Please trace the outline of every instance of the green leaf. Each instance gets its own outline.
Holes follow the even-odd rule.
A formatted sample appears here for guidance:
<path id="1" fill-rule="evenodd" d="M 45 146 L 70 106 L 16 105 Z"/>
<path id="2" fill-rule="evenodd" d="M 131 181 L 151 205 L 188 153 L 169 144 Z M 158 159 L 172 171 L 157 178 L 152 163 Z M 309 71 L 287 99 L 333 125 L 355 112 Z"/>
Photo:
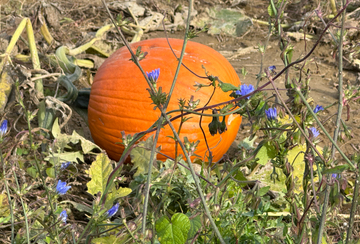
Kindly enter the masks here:
<path id="1" fill-rule="evenodd" d="M 136 176 L 146 173 L 149 166 L 150 159 L 151 153 L 151 149 L 153 145 L 153 136 L 150 136 L 146 141 L 142 141 L 138 143 L 136 147 L 130 152 L 131 158 L 131 162 L 134 164 L 131 170 L 137 169 L 136 173 L 133 175 Z"/>
<path id="2" fill-rule="evenodd" d="M 17 148 L 16 153 L 19 157 L 20 156 L 28 154 L 28 150 L 24 148 Z"/>
<path id="3" fill-rule="evenodd" d="M 87 183 L 88 191 L 89 193 L 95 196 L 95 194 L 99 193 L 103 194 L 105 190 L 108 179 L 113 169 L 112 165 L 110 160 L 105 153 L 101 153 L 97 155 L 96 160 L 92 164 L 87 172 L 92 180 Z M 121 188 L 117 189 L 113 183 L 107 193 L 108 193 L 105 204 L 105 208 L 111 207 L 113 205 L 113 201 L 118 198 L 123 197 L 131 193 L 132 190 L 129 188 Z"/>
<path id="4" fill-rule="evenodd" d="M 118 238 L 118 237 L 114 235 L 111 235 L 109 236 L 97 238 L 92 239 L 91 243 L 94 244 L 120 244 L 124 243 L 124 242 L 123 238 Z"/>
<path id="5" fill-rule="evenodd" d="M 0 217 L 0 224 L 5 224 L 9 222 L 10 222 L 11 216 L 11 215 L 6 216 L 8 217 Z"/>
<path id="6" fill-rule="evenodd" d="M 260 188 L 258 192 L 259 196 L 261 196 L 261 197 L 265 195 L 270 189 L 270 186 L 268 186 Z"/>
<path id="7" fill-rule="evenodd" d="M 189 218 L 184 214 L 180 213 L 177 213 L 172 216 L 171 221 L 171 223 L 166 215 L 162 217 L 156 221 L 156 230 L 159 242 L 162 244 L 183 244 L 186 242 L 191 225 Z"/>
<path id="8" fill-rule="evenodd" d="M 52 155 L 45 158 L 46 161 L 56 160 L 59 160 L 59 162 L 66 162 L 70 161 L 73 162 L 77 162 L 77 159 L 82 160 L 80 161 L 84 162 L 84 157 L 82 153 L 83 152 L 77 151 L 75 152 L 69 152 L 57 153 L 53 153 Z M 52 161 L 54 162 L 56 161 Z"/>
<path id="9" fill-rule="evenodd" d="M 286 184 L 286 177 L 282 170 L 278 168 L 273 169 L 273 166 L 269 163 L 263 167 L 251 176 L 246 176 L 250 180 L 259 180 L 267 186 L 269 186 L 272 191 L 287 193 Z M 292 174 L 293 174 L 295 185 L 294 193 L 300 193 L 303 189 L 302 190 L 303 182 L 303 176 L 305 167 L 304 154 L 306 150 L 306 144 L 302 144 L 295 147 L 288 151 L 286 157 L 289 163 L 293 166 L 294 170 Z M 322 153 L 322 149 L 320 146 L 316 148 Z M 316 171 L 316 166 L 314 166 L 314 170 Z M 315 177 L 314 180 L 317 181 L 317 177 Z M 263 148 L 261 146 L 260 150 Z"/>
<path id="10" fill-rule="evenodd" d="M 260 159 L 256 162 L 262 165 L 265 165 L 269 160 L 273 159 L 276 155 L 276 151 L 274 147 L 269 143 L 271 142 L 266 142 L 260 149 L 257 154 L 256 157 L 256 158 Z"/>
<path id="11" fill-rule="evenodd" d="M 238 170 L 234 176 L 235 179 L 239 181 L 245 181 L 245 182 L 249 180 L 244 176 L 244 175 L 243 171 L 239 170 Z M 245 187 L 247 184 L 248 183 L 244 183 L 240 184 L 242 183 L 238 184 L 240 183 L 237 184 L 241 187 Z"/>
<path id="12" fill-rule="evenodd" d="M 55 137 L 53 138 L 58 138 L 59 136 L 60 134 L 61 136 L 61 132 L 58 121 L 58 117 L 57 116 L 53 124 L 52 129 L 51 131 L 53 136 Z"/>
<path id="13" fill-rule="evenodd" d="M 56 118 L 53 125 L 52 129 L 52 133 L 55 138 L 57 139 L 54 145 L 62 149 L 66 147 L 70 143 L 76 144 L 81 143 L 82 151 L 85 154 L 89 153 L 92 150 L 96 148 L 100 149 L 97 145 L 81 136 L 74 130 L 72 134 L 73 135 L 63 134 L 62 135 L 58 122 L 58 118 Z"/>
<path id="14" fill-rule="evenodd" d="M 74 130 L 71 136 L 70 137 L 70 142 L 76 144 L 80 142 L 81 142 L 81 147 L 84 154 L 88 154 L 91 151 L 96 148 L 100 149 L 97 145 L 90 141 L 86 139 L 80 135 Z"/>
<path id="15" fill-rule="evenodd" d="M 239 88 L 230 83 L 219 82 L 218 86 L 220 87 L 223 92 L 226 92 L 235 90 L 239 90 Z"/>
<path id="16" fill-rule="evenodd" d="M 29 175 L 34 178 L 37 178 L 38 174 L 38 172 L 36 168 L 32 166 L 26 169 L 26 170 Z"/>
<path id="17" fill-rule="evenodd" d="M 111 203 L 110 205 L 112 206 L 112 204 L 117 198 L 119 198 L 124 197 L 128 195 L 133 191 L 129 188 L 124 187 L 121 187 L 118 189 L 113 188 L 112 190 L 113 191 L 109 193 L 106 200 L 106 203 Z M 108 204 L 104 204 L 106 205 Z"/>
<path id="18" fill-rule="evenodd" d="M 285 52 L 288 59 L 288 61 L 290 64 L 292 59 L 293 53 L 293 47 L 291 46 L 287 46 L 289 47 L 285 50 L 287 51 Z"/>
<path id="19" fill-rule="evenodd" d="M 324 174 L 341 174 L 341 173 L 349 168 L 349 165 L 338 165 L 340 166 L 336 166 L 332 168 L 324 170 L 323 173 Z"/>
<path id="20" fill-rule="evenodd" d="M 51 178 L 55 178 L 55 171 L 54 167 L 50 167 L 46 169 L 46 174 Z"/>
<path id="21" fill-rule="evenodd" d="M 51 237 L 47 236 L 45 239 L 46 243 L 51 243 L 53 240 Z"/>
<path id="22" fill-rule="evenodd" d="M 190 239 L 194 237 L 195 235 L 199 230 L 202 226 L 200 215 L 199 215 L 194 218 L 190 220 L 190 229 L 188 233 L 188 239 Z"/>
<path id="23" fill-rule="evenodd" d="M 269 5 L 267 11 L 268 9 L 268 13 L 270 17 L 275 17 L 276 13 L 275 11 L 277 10 L 273 10 L 273 9 L 272 5 Z"/>
<path id="24" fill-rule="evenodd" d="M 303 183 L 303 176 L 305 168 L 304 152 L 306 151 L 306 145 L 305 143 L 295 147 L 290 150 L 289 151 L 287 155 L 288 162 L 292 165 L 294 169 L 293 173 L 296 184 L 295 192 L 298 193 L 301 191 Z M 322 152 L 322 148 L 318 146 L 317 145 L 317 149 L 321 154 Z M 314 180 L 317 181 L 318 177 L 315 177 Z M 314 166 L 314 170 L 316 170 L 316 166 Z"/>
<path id="25" fill-rule="evenodd" d="M 92 164 L 88 172 L 91 179 L 91 181 L 87 183 L 88 191 L 90 194 L 94 195 L 98 193 L 99 192 L 103 193 L 105 190 L 108 179 L 113 169 L 111 164 L 111 160 L 103 153 L 100 153 L 96 158 L 96 159 Z"/>
<path id="26" fill-rule="evenodd" d="M 83 204 L 68 200 L 64 200 L 66 201 L 62 201 L 61 203 L 68 203 L 72 204 L 74 208 L 81 212 L 86 212 L 90 214 L 93 214 L 93 209 Z"/>

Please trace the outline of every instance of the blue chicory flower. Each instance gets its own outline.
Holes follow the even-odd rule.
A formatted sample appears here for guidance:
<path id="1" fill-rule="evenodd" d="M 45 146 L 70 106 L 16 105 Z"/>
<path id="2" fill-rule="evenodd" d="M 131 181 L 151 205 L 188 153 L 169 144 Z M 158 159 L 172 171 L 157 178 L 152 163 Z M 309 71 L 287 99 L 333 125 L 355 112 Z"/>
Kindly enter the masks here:
<path id="1" fill-rule="evenodd" d="M 63 170 L 67 168 L 70 164 L 70 162 L 63 162 L 60 167 L 60 170 Z"/>
<path id="2" fill-rule="evenodd" d="M 61 182 L 63 181 L 59 180 L 57 185 L 56 188 L 56 192 L 61 195 L 65 194 L 71 187 L 72 186 L 68 186 L 67 187 L 66 182 Z"/>
<path id="3" fill-rule="evenodd" d="M 0 130 L 0 138 L 3 138 L 7 132 L 8 128 L 8 122 L 9 121 L 5 120 L 1 123 Z"/>
<path id="4" fill-rule="evenodd" d="M 276 68 L 276 66 L 274 65 L 270 66 L 267 68 L 271 71 L 274 71 Z"/>
<path id="5" fill-rule="evenodd" d="M 310 129 L 313 135 L 313 139 L 314 138 L 318 137 L 320 133 L 319 133 L 315 127 L 311 127 Z"/>
<path id="6" fill-rule="evenodd" d="M 119 203 L 116 203 L 114 206 L 109 209 L 106 213 L 107 217 L 110 218 L 116 214 L 119 208 Z"/>
<path id="7" fill-rule="evenodd" d="M 240 86 L 240 90 L 235 91 L 235 94 L 238 95 L 244 96 L 254 91 L 254 89 L 253 85 L 249 84 L 251 85 L 248 85 L 244 84 Z M 248 100 L 251 97 L 247 97 Z"/>
<path id="8" fill-rule="evenodd" d="M 332 178 L 338 178 L 338 174 L 334 173 L 332 174 Z"/>
<path id="9" fill-rule="evenodd" d="M 313 111 L 314 113 L 318 113 L 320 111 L 324 110 L 324 108 L 322 106 L 316 105 L 315 109 Z"/>
<path id="10" fill-rule="evenodd" d="M 275 108 L 270 108 L 267 110 L 265 110 L 265 113 L 268 119 L 271 120 L 276 120 L 277 118 L 277 109 Z"/>
<path id="11" fill-rule="evenodd" d="M 146 72 L 147 75 L 149 80 L 154 83 L 156 83 L 159 77 L 160 73 L 160 68 L 158 68 L 150 72 Z"/>
<path id="12" fill-rule="evenodd" d="M 67 218 L 68 216 L 66 210 L 64 210 L 60 213 L 59 217 L 62 222 L 66 224 Z"/>

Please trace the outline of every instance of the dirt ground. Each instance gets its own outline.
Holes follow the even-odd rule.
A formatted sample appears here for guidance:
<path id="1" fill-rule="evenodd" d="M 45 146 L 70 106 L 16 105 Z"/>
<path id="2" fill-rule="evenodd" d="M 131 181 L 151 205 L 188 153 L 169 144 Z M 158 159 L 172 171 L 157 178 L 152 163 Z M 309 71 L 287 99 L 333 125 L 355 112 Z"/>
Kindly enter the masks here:
<path id="1" fill-rule="evenodd" d="M 5 39 L 11 36 L 23 17 L 29 17 L 35 30 L 38 48 L 41 53 L 53 52 L 59 45 L 66 45 L 73 48 L 86 43 L 94 32 L 104 25 L 110 23 L 109 19 L 100 0 L 90 2 L 85 0 L 72 2 L 58 0 L 41 3 L 37 1 L 2 1 L 1 8 L 1 38 Z M 242 83 L 256 85 L 256 75 L 260 72 L 261 56 L 257 51 L 248 53 L 234 58 L 230 58 L 237 50 L 249 47 L 257 48 L 259 44 L 265 43 L 268 33 L 268 27 L 255 23 L 242 37 L 235 37 L 223 35 L 211 35 L 203 33 L 192 40 L 210 46 L 227 57 L 239 75 Z M 326 42 L 321 42 L 309 59 L 308 68 L 311 74 L 311 95 L 316 103 L 325 107 L 337 101 L 338 95 L 337 87 L 338 79 L 338 69 L 333 55 L 334 47 L 329 40 L 331 38 L 325 37 Z M 208 8 L 218 5 L 224 8 L 242 9 L 247 16 L 260 20 L 267 21 L 269 17 L 267 9 L 269 2 L 264 0 L 244 1 L 196 0 L 193 7 L 200 13 L 205 12 Z M 285 22 L 291 24 L 304 19 L 315 8 L 316 3 L 311 1 L 290 2 L 285 9 Z M 345 123 L 352 129 L 353 138 L 342 146 L 347 154 L 352 154 L 360 148 L 358 139 L 360 132 L 359 104 L 351 104 L 350 120 Z M 317 39 L 317 35 L 323 26 L 318 22 L 314 22 L 307 24 L 307 32 L 314 34 L 314 40 L 307 41 L 291 39 L 294 49 L 293 60 L 303 57 L 312 47 Z M 278 37 L 271 37 L 265 54 L 263 68 L 275 65 L 278 72 L 284 67 L 280 57 L 281 53 L 278 46 L 279 41 Z M 140 4 L 153 11 L 173 13 L 179 5 L 187 6 L 187 1 L 147 0 Z M 56 42 L 53 46 L 47 46 L 39 32 L 40 25 L 39 14 L 44 15 Z M 73 130 L 79 131 L 87 138 L 91 138 L 89 130 L 79 116 L 74 115 L 66 128 L 69 133 Z M 325 112 L 321 112 L 320 117 L 327 121 L 326 125 L 330 132 L 333 132 L 333 123 L 338 106 L 333 106 Z M 344 83 L 354 85 L 358 84 L 358 71 L 344 70 Z M 237 143 L 249 134 L 250 124 L 244 120 L 237 139 L 232 148 L 236 148 Z M 23 34 L 23 41 L 19 41 L 14 54 L 19 53 L 28 54 L 28 49 L 24 43 L 27 35 Z M 165 37 L 164 31 L 151 31 L 142 35 L 142 39 Z M 112 44 L 113 51 L 121 45 L 114 37 L 114 32 L 110 32 L 107 36 L 107 42 Z M 183 31 L 170 29 L 167 33 L 170 38 L 183 38 Z M 128 20 L 132 20 L 128 13 L 110 6 L 111 12 L 115 15 L 123 14 Z M 80 87 L 89 86 L 84 76 L 77 85 Z M 51 89 L 55 88 L 52 80 L 45 83 L 45 88 Z M 324 15 L 330 13 L 329 6 L 322 6 Z M 275 82 L 282 88 L 284 78 L 282 77 Z M 4 52 L 7 42 L 0 44 L 0 51 Z M 96 74 L 96 69 L 88 70 L 92 75 Z M 242 72 L 244 67 L 248 74 L 244 77 Z M 29 67 L 29 64 L 18 62 L 18 63 Z M 16 114 L 6 116 L 17 118 Z M 111 6 L 112 1 L 106 1 Z M 344 119 L 346 114 L 346 110 L 344 110 Z M 272 94 L 271 89 L 267 93 Z M 259 84 L 264 84 L 265 80 Z"/>

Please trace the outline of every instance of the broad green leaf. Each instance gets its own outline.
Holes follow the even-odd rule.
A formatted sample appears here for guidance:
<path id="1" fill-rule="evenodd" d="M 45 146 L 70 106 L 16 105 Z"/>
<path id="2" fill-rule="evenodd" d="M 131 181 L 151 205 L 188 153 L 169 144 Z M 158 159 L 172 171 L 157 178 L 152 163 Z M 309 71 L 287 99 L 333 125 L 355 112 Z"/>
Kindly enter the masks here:
<path id="1" fill-rule="evenodd" d="M 109 205 L 112 205 L 113 201 L 117 199 L 117 198 L 124 197 L 130 194 L 133 191 L 129 188 L 125 188 L 121 187 L 118 189 L 113 188 L 111 193 L 108 194 L 106 201 L 108 203 L 112 203 Z"/>
<path id="2" fill-rule="evenodd" d="M 24 148 L 17 148 L 16 150 L 16 154 L 19 156 L 26 155 L 28 154 L 28 150 Z"/>
<path id="3" fill-rule="evenodd" d="M 259 160 L 256 162 L 262 165 L 264 165 L 270 160 L 276 156 L 275 153 L 276 153 L 275 149 L 276 150 L 270 143 L 271 142 L 267 142 L 261 147 L 256 156 Z"/>
<path id="4" fill-rule="evenodd" d="M 286 177 L 280 168 L 275 168 L 275 172 L 273 172 L 273 166 L 269 163 L 262 168 L 257 172 L 249 177 L 248 178 L 252 180 L 258 180 L 270 187 L 271 190 L 286 193 L 286 183 L 285 185 Z M 306 144 L 302 144 L 295 147 L 290 150 L 287 155 L 288 162 L 294 167 L 293 175 L 295 183 L 295 192 L 298 193 L 302 190 L 303 178 L 304 170 L 305 168 L 304 153 L 306 149 Z M 321 154 L 322 152 L 322 147 L 317 147 Z M 315 176 L 314 180 L 316 181 L 319 179 Z M 314 171 L 316 171 L 316 166 L 314 166 Z"/>
<path id="5" fill-rule="evenodd" d="M 51 237 L 47 236 L 45 239 L 46 243 L 50 243 L 49 244 L 53 241 L 54 241 Z"/>
<path id="6" fill-rule="evenodd" d="M 97 145 L 81 136 L 74 130 L 72 134 L 73 135 L 63 134 L 62 135 L 58 122 L 58 118 L 56 118 L 53 125 L 52 129 L 52 133 L 55 138 L 57 139 L 55 143 L 56 146 L 62 149 L 68 147 L 68 144 L 71 143 L 76 144 L 81 143 L 82 151 L 85 154 L 89 153 L 92 150 L 96 148 L 100 149 Z"/>
<path id="7" fill-rule="evenodd" d="M 48 177 L 49 176 L 51 178 L 55 178 L 55 171 L 54 167 L 50 167 L 46 169 L 46 173 Z"/>
<path id="8" fill-rule="evenodd" d="M 77 159 L 82 160 L 80 161 L 84 162 L 84 157 L 82 153 L 83 152 L 77 151 L 75 152 L 69 152 L 57 153 L 53 153 L 52 155 L 45 158 L 46 161 L 54 160 L 58 160 L 61 162 L 66 162 L 70 161 L 73 162 L 77 162 Z"/>
<path id="9" fill-rule="evenodd" d="M 93 214 L 93 210 L 92 208 L 87 206 L 83 204 L 68 200 L 64 200 L 66 201 L 62 201 L 61 203 L 68 203 L 72 204 L 74 208 L 81 212 L 86 212 L 90 214 Z"/>
<path id="10" fill-rule="evenodd" d="M 118 238 L 118 237 L 114 235 L 111 235 L 109 236 L 97 238 L 92 239 L 91 243 L 94 244 L 120 244 L 124 243 L 124 242 L 123 238 Z"/>
<path id="11" fill-rule="evenodd" d="M 33 178 L 37 178 L 38 174 L 38 172 L 36 168 L 32 166 L 26 169 L 26 170 L 29 175 Z"/>
<path id="12" fill-rule="evenodd" d="M 49 162 L 52 166 L 57 165 L 61 165 L 59 164 L 66 161 L 60 161 L 60 158 L 58 157 L 52 157 L 50 156 L 44 159 Z"/>
<path id="13" fill-rule="evenodd" d="M 91 179 L 91 181 L 87 183 L 88 191 L 90 194 L 94 195 L 98 193 L 99 192 L 103 193 L 106 187 L 109 175 L 110 175 L 113 169 L 111 164 L 111 160 L 103 153 L 99 153 L 101 154 L 97 155 L 96 159 L 92 164 L 88 172 Z"/>
<path id="14" fill-rule="evenodd" d="M 258 196 L 263 196 L 270 190 L 270 186 L 268 186 L 260 188 L 258 194 L 260 195 Z"/>
<path id="15" fill-rule="evenodd" d="M 81 145 L 83 153 L 86 154 L 90 152 L 91 151 L 96 148 L 100 149 L 97 145 L 90 141 L 86 139 L 80 135 L 74 130 L 71 136 L 70 137 L 70 142 L 76 144 L 80 142 L 81 142 Z"/>
<path id="16" fill-rule="evenodd" d="M 298 193 L 300 192 L 300 188 L 302 189 L 303 182 L 303 178 L 305 167 L 304 153 L 302 153 L 306 151 L 306 144 L 302 144 L 293 148 L 288 152 L 287 157 L 289 163 L 293 166 L 294 170 L 293 174 L 296 182 L 296 187 L 295 192 Z M 318 149 L 321 154 L 322 152 L 322 148 L 318 146 L 317 147 L 317 151 Z M 315 172 L 317 168 L 316 165 L 314 165 L 314 170 Z M 316 182 L 318 179 L 316 176 L 314 179 Z"/>
<path id="17" fill-rule="evenodd" d="M 239 87 L 237 87 L 230 83 L 219 82 L 218 86 L 220 87 L 223 92 L 226 92 L 234 90 L 239 90 Z"/>
<path id="18" fill-rule="evenodd" d="M 243 171 L 239 170 L 238 170 L 234 176 L 235 179 L 239 181 L 248 181 L 248 180 L 244 175 Z M 245 187 L 247 184 L 248 183 L 244 183 L 240 184 L 242 183 L 238 184 L 240 183 L 237 184 L 241 187 Z"/>
<path id="19" fill-rule="evenodd" d="M 136 147 L 132 150 L 130 154 L 131 156 L 131 161 L 134 165 L 133 164 L 132 170 L 137 169 L 136 173 L 133 175 L 136 176 L 146 173 L 149 166 L 150 158 L 151 154 L 151 150 L 153 143 L 153 136 L 150 136 L 146 141 L 142 141 L 138 143 Z"/>
<path id="20" fill-rule="evenodd" d="M 162 244 L 183 244 L 186 242 L 191 225 L 189 218 L 184 214 L 180 213 L 175 213 L 172 217 L 170 222 L 167 216 L 162 217 L 156 221 L 156 230 L 159 242 Z"/>
<path id="21" fill-rule="evenodd" d="M 105 190 L 108 179 L 113 169 L 112 165 L 110 160 L 105 153 L 101 153 L 97 155 L 96 160 L 92 164 L 87 172 L 92 180 L 87 183 L 88 191 L 90 194 L 94 195 L 100 192 L 103 194 Z M 113 201 L 118 198 L 123 197 L 131 193 L 132 190 L 129 188 L 121 188 L 117 189 L 113 183 L 106 194 L 108 194 L 106 200 L 105 204 L 105 208 L 111 207 L 113 205 Z"/>
<path id="22" fill-rule="evenodd" d="M 190 239 L 194 237 L 195 235 L 199 230 L 202 226 L 200 215 L 199 215 L 194 218 L 190 220 L 190 229 L 188 233 L 188 239 Z"/>
<path id="23" fill-rule="evenodd" d="M 328 169 L 324 170 L 323 173 L 324 174 L 341 174 L 341 173 L 349 168 L 349 165 L 341 165 Z"/>
<path id="24" fill-rule="evenodd" d="M 58 207 L 55 211 L 54 214 L 56 215 L 60 215 L 60 214 L 64 209 L 62 207 Z M 64 202 L 66 202 L 65 200 Z"/>

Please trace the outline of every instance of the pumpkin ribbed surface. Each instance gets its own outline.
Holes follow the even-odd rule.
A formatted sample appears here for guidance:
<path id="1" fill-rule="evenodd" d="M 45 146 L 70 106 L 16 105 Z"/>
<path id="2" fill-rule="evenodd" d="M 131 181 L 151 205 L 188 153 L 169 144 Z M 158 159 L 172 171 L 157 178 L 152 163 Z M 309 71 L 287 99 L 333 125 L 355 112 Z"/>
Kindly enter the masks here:
<path id="1" fill-rule="evenodd" d="M 109 57 L 98 70 L 93 82 L 88 109 L 88 120 L 91 133 L 95 143 L 107 151 L 110 158 L 118 161 L 123 151 L 123 145 L 118 144 L 121 140 L 121 130 L 128 134 L 134 134 L 148 129 L 159 118 L 160 112 L 155 110 L 149 95 L 147 82 L 136 65 L 130 60 L 131 56 L 126 47 L 122 47 Z M 195 73 L 201 76 L 205 76 L 204 66 L 209 75 L 218 76 L 221 81 L 239 86 L 240 81 L 235 71 L 228 61 L 220 54 L 211 48 L 201 44 L 189 41 L 186 47 L 183 63 Z M 160 67 L 160 74 L 156 87 L 162 87 L 163 92 L 169 93 L 178 62 L 171 51 L 166 40 L 161 38 L 141 41 L 130 45 L 134 53 L 140 45 L 142 52 L 147 52 L 146 57 L 139 62 L 145 71 L 149 72 Z M 191 95 L 200 100 L 199 108 L 207 102 L 213 91 L 213 87 L 204 87 L 196 92 L 195 81 L 206 85 L 210 82 L 206 79 L 198 78 L 184 67 L 181 67 L 174 91 L 168 107 L 167 111 L 179 109 L 178 100 L 182 98 L 189 100 Z M 229 148 L 236 136 L 241 122 L 241 116 L 226 116 L 227 131 L 220 135 L 210 136 L 208 125 L 213 118 L 202 116 L 202 127 L 213 155 L 213 162 L 218 161 Z M 188 137 L 189 141 L 201 140 L 195 153 L 205 159 L 208 154 L 204 137 L 199 126 L 200 116 L 192 114 L 190 119 L 183 124 L 180 134 L 180 138 Z M 158 145 L 162 148 L 161 152 L 171 157 L 175 157 L 175 141 L 167 136 L 173 136 L 170 127 L 166 125 L 159 136 Z M 215 104 L 230 100 L 229 93 L 222 92 L 218 87 L 209 105 Z M 180 56 L 183 40 L 169 39 L 172 47 L 178 57 Z M 180 119 L 173 121 L 174 128 L 179 129 Z M 165 159 L 163 155 L 158 155 L 158 159 Z M 144 139 L 148 138 L 152 134 L 148 134 Z M 205 113 L 212 113 L 208 109 Z M 180 147 L 178 152 L 182 153 Z"/>

